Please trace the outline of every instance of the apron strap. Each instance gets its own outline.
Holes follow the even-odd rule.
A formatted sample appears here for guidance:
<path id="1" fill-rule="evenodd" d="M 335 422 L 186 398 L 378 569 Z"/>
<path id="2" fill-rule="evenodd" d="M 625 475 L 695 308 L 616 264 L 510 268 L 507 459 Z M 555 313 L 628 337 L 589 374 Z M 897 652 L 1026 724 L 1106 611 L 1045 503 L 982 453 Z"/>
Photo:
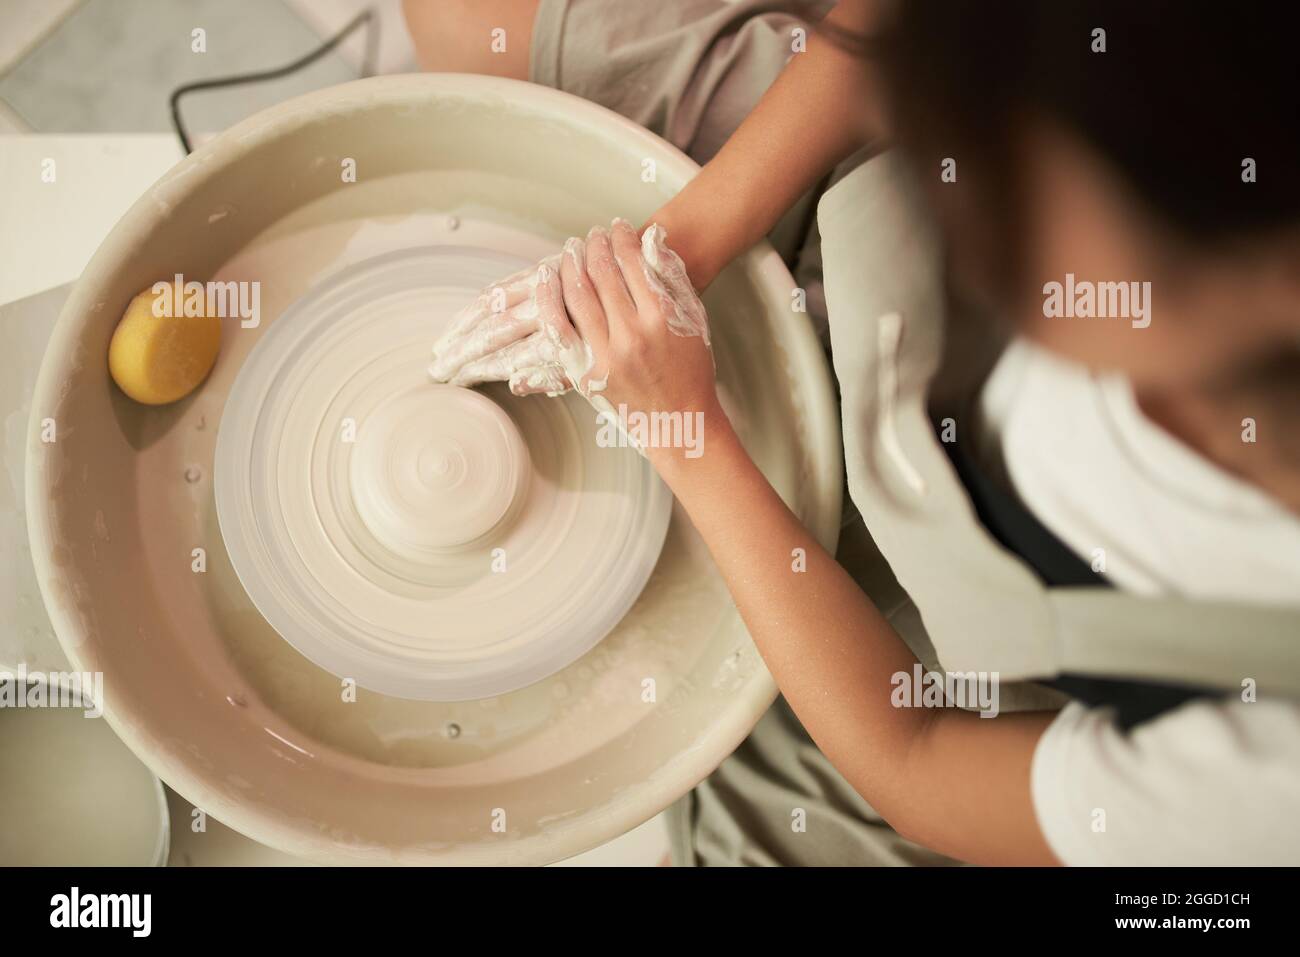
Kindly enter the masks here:
<path id="1" fill-rule="evenodd" d="M 1110 588 L 1114 585 L 1066 545 L 1013 495 L 991 476 L 963 441 L 940 442 L 971 500 L 977 517 L 992 536 L 1029 566 L 1046 587 Z M 1221 696 L 1221 692 L 1204 687 L 1171 683 L 1064 673 L 1055 678 L 1038 682 L 1062 692 L 1090 707 L 1110 707 L 1115 713 L 1116 724 L 1126 731 L 1192 700 Z M 936 433 L 942 435 L 941 415 L 931 414 Z"/>
<path id="2" fill-rule="evenodd" d="M 1112 703 L 1132 720 L 1204 694 L 1241 696 L 1243 689 L 1300 698 L 1300 608 L 1142 597 L 1121 592 L 1074 555 L 1008 493 L 985 481 L 935 433 L 927 405 L 943 350 L 945 301 L 942 248 L 914 177 L 896 154 L 888 153 L 865 164 L 823 195 L 819 207 L 834 363 L 843 399 L 844 451 L 850 491 L 883 555 L 917 606 L 940 662 L 955 671 L 998 671 L 1004 680 L 1063 681 L 1062 687 L 1094 704 Z"/>
<path id="3" fill-rule="evenodd" d="M 978 519 L 993 538 L 1027 564 L 1045 586 L 1113 587 L 1112 583 L 1068 547 L 1011 493 L 989 475 L 977 457 L 971 453 L 966 442 L 960 440 L 940 443 L 969 497 Z M 932 423 L 938 436 L 942 434 L 941 417 L 932 414 Z"/>

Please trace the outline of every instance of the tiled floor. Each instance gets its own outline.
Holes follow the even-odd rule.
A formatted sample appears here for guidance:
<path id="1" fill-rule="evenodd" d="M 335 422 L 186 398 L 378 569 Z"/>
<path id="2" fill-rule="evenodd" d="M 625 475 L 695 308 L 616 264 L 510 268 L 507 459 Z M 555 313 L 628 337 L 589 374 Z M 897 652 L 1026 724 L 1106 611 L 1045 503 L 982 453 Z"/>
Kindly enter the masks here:
<path id="1" fill-rule="evenodd" d="M 400 13 L 400 0 L 286 0 L 16 0 L 4 0 L 0 14 L 0 127 L 24 126 L 40 133 L 160 132 L 170 128 L 168 100 L 172 90 L 188 81 L 280 67 L 312 50 L 367 6 L 374 6 L 378 14 L 378 72 L 398 72 L 414 68 L 414 59 Z M 184 102 L 188 125 L 195 130 L 219 130 L 256 111 L 300 93 L 356 78 L 361 64 L 364 39 L 359 35 L 293 76 L 239 88 L 194 94 Z M 206 52 L 195 51 L 195 30 L 203 30 Z"/>

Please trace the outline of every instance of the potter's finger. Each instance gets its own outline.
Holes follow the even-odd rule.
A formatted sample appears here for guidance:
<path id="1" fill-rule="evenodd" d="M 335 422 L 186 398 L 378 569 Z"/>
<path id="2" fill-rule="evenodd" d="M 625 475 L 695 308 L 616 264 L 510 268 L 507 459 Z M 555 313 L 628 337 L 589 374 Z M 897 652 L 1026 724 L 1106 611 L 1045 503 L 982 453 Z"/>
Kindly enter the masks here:
<path id="1" fill-rule="evenodd" d="M 665 296 L 664 316 L 670 331 L 680 336 L 700 336 L 707 347 L 711 345 L 706 310 L 690 279 L 684 262 L 667 244 L 667 231 L 657 224 L 651 224 L 641 238 L 642 260 L 648 270 L 647 279 L 652 290 Z"/>
<path id="2" fill-rule="evenodd" d="M 543 265 L 557 271 L 560 261 L 561 255 L 557 253 L 543 258 L 536 264 L 519 271 L 485 290 L 482 295 L 486 303 L 486 309 L 490 314 L 499 315 L 509 310 L 521 307 L 534 300 Z"/>
<path id="3" fill-rule="evenodd" d="M 667 244 L 667 231 L 657 224 L 652 224 L 646 230 L 641 243 L 643 259 L 662 283 L 675 302 L 683 306 L 692 305 L 699 302 L 699 295 L 691 281 L 684 261 Z"/>
<path id="4" fill-rule="evenodd" d="M 536 331 L 539 327 L 539 312 L 535 299 L 528 299 L 501 316 L 478 324 L 463 335 L 444 344 L 441 349 L 435 348 L 434 359 L 428 370 L 435 380 L 443 381 L 453 376 L 460 367 L 504 348 Z"/>
<path id="5" fill-rule="evenodd" d="M 557 349 L 568 349 L 582 339 L 572 323 L 565 304 L 563 287 L 558 271 L 545 264 L 539 270 L 539 280 L 535 295 L 538 312 L 539 331 L 548 336 Z"/>
<path id="6" fill-rule="evenodd" d="M 558 270 L 543 263 L 537 270 L 537 286 L 534 293 L 534 301 L 538 309 L 538 320 L 542 327 L 555 324 L 570 325 L 569 318 L 564 307 L 562 286 Z"/>
<path id="7" fill-rule="evenodd" d="M 490 290 L 486 290 L 454 315 L 442 333 L 433 344 L 432 355 L 435 362 L 451 354 L 466 340 L 474 336 L 482 325 L 495 321 L 509 309 L 505 309 L 501 312 L 494 312 L 489 302 Z M 528 301 L 531 296 L 531 289 L 513 299 L 516 307 Z M 503 291 L 501 302 L 508 301 Z"/>
<path id="8" fill-rule="evenodd" d="M 634 321 L 635 307 L 613 253 L 608 231 L 601 227 L 594 227 L 589 233 L 586 244 L 587 274 L 591 279 L 606 317 L 611 339 L 615 338 L 620 330 L 625 330 L 630 322 Z"/>
<path id="9" fill-rule="evenodd" d="M 573 386 L 563 369 L 558 364 L 521 369 L 512 374 L 509 380 L 509 386 L 512 393 L 519 396 L 542 394 L 553 396 L 559 395 L 570 390 Z"/>
<path id="10" fill-rule="evenodd" d="M 568 327 L 568 321 L 563 315 L 563 306 L 556 307 L 551 303 L 559 299 L 559 278 L 555 276 L 555 267 L 559 262 L 559 256 L 549 256 L 532 269 L 532 276 L 525 284 L 530 290 L 527 298 L 502 315 L 488 317 L 442 352 L 435 352 L 429 371 L 433 377 L 457 385 L 470 385 L 490 381 L 504 381 L 522 364 L 538 364 L 538 359 L 518 359 L 517 347 L 549 322 L 554 326 L 558 307 L 560 323 Z M 533 339 L 533 346 L 524 346 L 524 353 L 546 345 L 541 339 Z M 556 342 L 555 334 L 546 341 Z"/>
<path id="11" fill-rule="evenodd" d="M 537 271 L 540 263 L 524 268 L 484 289 L 480 296 L 483 301 L 485 310 L 491 313 L 501 313 L 531 298 L 536 287 Z M 554 263 L 558 261 L 558 257 L 550 256 L 540 262 Z"/>
<path id="12" fill-rule="evenodd" d="M 478 298 L 454 314 L 443 332 L 434 343 L 432 351 L 435 357 L 453 347 L 458 341 L 471 333 L 472 329 L 486 317 L 487 313 L 481 308 L 483 297 Z"/>
<path id="13" fill-rule="evenodd" d="M 610 229 L 611 248 L 640 318 L 659 323 L 659 310 L 664 307 L 661 294 L 662 288 L 649 274 L 647 265 L 642 255 L 641 242 L 633 226 L 626 220 L 616 217 Z"/>
<path id="14" fill-rule="evenodd" d="M 452 340 L 465 333 L 476 324 L 491 316 L 501 314 L 531 298 L 534 286 L 527 280 L 536 273 L 536 265 L 523 270 L 485 288 L 456 313 L 439 341 L 443 342 Z"/>
<path id="15" fill-rule="evenodd" d="M 560 365 L 577 388 L 585 394 L 589 391 L 595 360 L 594 346 L 580 335 L 570 320 L 565 304 L 562 283 L 557 273 L 547 270 L 537 288 L 537 300 L 541 313 L 539 334 L 549 340 L 551 353 L 549 359 L 550 363 Z"/>
<path id="16" fill-rule="evenodd" d="M 567 313 L 583 339 L 599 350 L 607 340 L 608 334 L 607 321 L 594 287 L 586 269 L 585 245 L 581 239 L 571 238 L 565 244 L 560 273 L 564 305 Z"/>
<path id="17" fill-rule="evenodd" d="M 487 382 L 509 381 L 512 375 L 521 369 L 547 364 L 553 359 L 554 351 L 549 337 L 539 331 L 505 348 L 462 366 L 447 380 L 449 384 L 467 387 Z"/>
<path id="18" fill-rule="evenodd" d="M 690 280 L 684 261 L 667 245 L 667 231 L 655 222 L 646 229 L 641 246 L 643 257 L 673 296 L 683 298 L 698 298 L 698 294 Z"/>
<path id="19" fill-rule="evenodd" d="M 457 313 L 440 339 L 440 343 L 451 342 L 466 334 L 477 324 L 493 316 L 499 316 L 531 300 L 536 286 L 537 264 L 518 271 L 487 287 Z M 551 256 L 541 262 L 558 262 L 558 256 Z"/>

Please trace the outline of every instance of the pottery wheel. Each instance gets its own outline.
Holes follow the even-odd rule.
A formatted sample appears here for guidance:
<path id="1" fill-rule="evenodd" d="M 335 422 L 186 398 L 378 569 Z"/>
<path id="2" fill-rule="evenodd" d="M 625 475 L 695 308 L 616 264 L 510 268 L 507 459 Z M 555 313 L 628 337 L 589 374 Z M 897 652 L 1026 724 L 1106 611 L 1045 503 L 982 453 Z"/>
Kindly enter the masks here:
<path id="1" fill-rule="evenodd" d="M 498 695 L 542 679 L 582 656 L 603 638 L 632 606 L 656 564 L 667 528 L 672 496 L 636 451 L 598 446 L 596 412 L 579 396 L 514 398 L 503 385 L 473 391 L 431 382 L 426 373 L 431 344 L 454 313 L 486 285 L 527 265 L 514 257 L 479 248 L 439 246 L 380 256 L 336 273 L 289 307 L 264 333 L 238 374 L 224 410 L 217 443 L 214 485 L 219 524 L 235 570 L 254 604 L 283 638 L 319 666 L 372 690 L 413 699 L 458 700 Z"/>

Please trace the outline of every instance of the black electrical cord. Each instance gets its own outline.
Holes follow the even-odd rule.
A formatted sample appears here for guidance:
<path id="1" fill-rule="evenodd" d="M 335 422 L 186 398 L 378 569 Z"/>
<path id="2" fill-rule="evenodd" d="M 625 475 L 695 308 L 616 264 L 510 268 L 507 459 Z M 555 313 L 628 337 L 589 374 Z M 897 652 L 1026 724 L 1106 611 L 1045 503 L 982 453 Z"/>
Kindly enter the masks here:
<path id="1" fill-rule="evenodd" d="M 181 97 L 189 93 L 281 78 L 308 66 L 332 50 L 363 24 L 367 25 L 366 46 L 362 67 L 362 77 L 373 75 L 377 44 L 378 25 L 373 8 L 368 8 L 359 14 L 329 40 L 306 55 L 282 67 L 271 70 L 223 77 L 200 81 L 181 86 L 171 94 L 170 103 L 172 122 L 176 133 L 186 154 L 192 153 L 193 148 L 180 114 L 179 104 Z"/>

